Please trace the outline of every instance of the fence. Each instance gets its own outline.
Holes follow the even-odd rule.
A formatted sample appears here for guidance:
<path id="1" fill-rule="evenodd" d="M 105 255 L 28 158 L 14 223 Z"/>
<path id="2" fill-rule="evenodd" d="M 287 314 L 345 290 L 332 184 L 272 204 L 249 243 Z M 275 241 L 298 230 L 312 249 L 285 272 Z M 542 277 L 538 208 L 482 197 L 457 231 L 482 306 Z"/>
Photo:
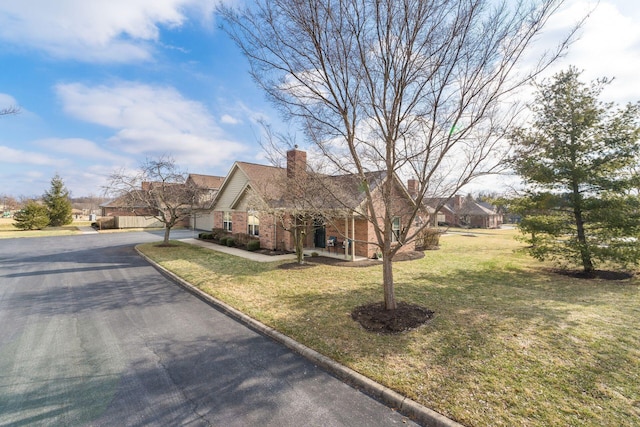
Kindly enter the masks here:
<path id="1" fill-rule="evenodd" d="M 118 216 L 114 217 L 114 225 L 116 229 L 137 228 L 163 228 L 164 224 L 156 219 L 151 217 L 133 216 Z"/>

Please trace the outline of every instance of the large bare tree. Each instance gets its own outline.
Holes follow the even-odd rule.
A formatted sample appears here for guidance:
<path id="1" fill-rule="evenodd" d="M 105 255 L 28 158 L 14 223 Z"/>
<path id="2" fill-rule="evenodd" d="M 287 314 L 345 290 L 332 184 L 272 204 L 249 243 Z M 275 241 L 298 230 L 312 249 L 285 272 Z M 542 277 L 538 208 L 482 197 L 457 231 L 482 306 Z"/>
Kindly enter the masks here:
<path id="1" fill-rule="evenodd" d="M 396 309 L 392 260 L 401 245 L 393 245 L 393 179 L 386 179 L 382 188 L 383 204 L 377 206 L 367 184 L 367 173 L 381 170 L 387 175 L 416 179 L 415 204 L 411 222 L 424 213 L 423 198 L 434 196 L 447 199 L 476 177 L 496 171 L 502 157 L 502 138 L 517 112 L 517 107 L 505 101 L 544 69 L 564 51 L 573 32 L 525 71 L 521 65 L 525 52 L 563 0 L 515 1 L 469 0 L 258 0 L 243 10 L 221 6 L 219 11 L 225 20 L 225 29 L 248 58 L 254 79 L 288 118 L 300 124 L 309 142 L 327 161 L 333 173 L 358 174 L 367 195 L 368 218 L 375 228 L 377 242 L 383 255 L 384 302 L 387 309 Z M 428 221 L 417 221 L 420 227 L 404 227 L 397 239 L 401 244 L 411 241 Z"/>
<path id="2" fill-rule="evenodd" d="M 168 156 L 162 156 L 156 159 L 146 159 L 137 170 L 130 172 L 119 170 L 112 173 L 105 188 L 107 194 L 116 198 L 121 207 L 130 211 L 135 215 L 155 218 L 163 224 L 165 229 L 163 244 L 169 244 L 170 230 L 181 221 L 191 216 L 200 199 L 199 195 L 202 190 L 187 181 L 187 174 L 179 169 L 174 159 Z"/>
<path id="3" fill-rule="evenodd" d="M 16 106 L 7 106 L 9 107 L 0 108 L 0 116 L 7 115 L 11 115 L 20 113 L 20 108 Z"/>

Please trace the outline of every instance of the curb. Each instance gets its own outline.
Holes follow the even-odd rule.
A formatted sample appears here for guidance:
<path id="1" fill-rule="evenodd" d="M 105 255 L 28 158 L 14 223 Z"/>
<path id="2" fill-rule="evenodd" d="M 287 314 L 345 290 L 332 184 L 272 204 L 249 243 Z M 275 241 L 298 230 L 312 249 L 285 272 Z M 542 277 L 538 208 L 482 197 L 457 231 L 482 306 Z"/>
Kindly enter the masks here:
<path id="1" fill-rule="evenodd" d="M 363 391 L 367 394 L 381 401 L 417 422 L 428 427 L 464 427 L 464 426 L 394 391 L 347 367 L 340 364 L 329 358 L 281 333 L 274 329 L 263 324 L 197 288 L 175 274 L 161 266 L 141 252 L 136 246 L 135 251 L 157 270 L 200 299 L 254 330 L 284 345 L 293 351 L 342 380 Z"/>

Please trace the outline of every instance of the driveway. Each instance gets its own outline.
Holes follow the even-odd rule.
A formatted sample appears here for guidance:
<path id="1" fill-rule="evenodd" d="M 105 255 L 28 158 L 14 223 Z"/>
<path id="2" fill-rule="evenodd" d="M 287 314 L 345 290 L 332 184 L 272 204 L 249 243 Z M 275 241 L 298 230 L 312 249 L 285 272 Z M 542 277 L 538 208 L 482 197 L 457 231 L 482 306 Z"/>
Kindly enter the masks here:
<path id="1" fill-rule="evenodd" d="M 64 237 L 0 240 L 0 421 L 0 425 L 51 425 L 140 426 L 144 425 L 283 426 L 364 426 L 413 425 L 410 421 L 384 405 L 348 386 L 284 347 L 227 317 L 165 278 L 135 253 L 133 246 L 138 243 L 161 240 L 160 233 L 92 234 Z M 172 238 L 189 238 L 190 232 L 172 232 Z"/>

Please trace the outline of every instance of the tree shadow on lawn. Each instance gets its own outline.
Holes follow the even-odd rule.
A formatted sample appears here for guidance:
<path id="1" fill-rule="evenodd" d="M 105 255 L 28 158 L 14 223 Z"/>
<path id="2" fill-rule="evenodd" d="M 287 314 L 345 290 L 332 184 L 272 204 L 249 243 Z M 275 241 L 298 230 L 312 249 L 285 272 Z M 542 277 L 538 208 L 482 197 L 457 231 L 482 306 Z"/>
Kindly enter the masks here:
<path id="1" fill-rule="evenodd" d="M 565 399 L 567 392 L 584 404 L 578 419 L 587 420 L 589 411 L 600 411 L 601 422 L 615 411 L 600 388 L 615 376 L 624 376 L 634 364 L 631 360 L 633 353 L 623 351 L 625 345 L 631 348 L 637 339 L 631 327 L 639 282 L 584 281 L 541 270 L 497 269 L 489 265 L 479 270 L 455 269 L 444 272 L 397 272 L 396 293 L 398 301 L 419 305 L 435 312 L 432 319 L 422 327 L 394 335 L 366 332 L 349 314 L 357 306 L 382 300 L 382 285 L 368 284 L 321 289 L 321 283 L 293 295 L 286 295 L 280 302 L 288 314 L 278 324 L 296 339 L 354 368 L 365 365 L 374 366 L 367 375 L 403 393 L 403 379 L 414 376 L 424 377 L 412 386 L 410 396 L 424 403 L 455 399 L 457 393 L 467 396 L 470 388 L 478 391 L 489 404 L 468 400 L 469 411 L 487 411 L 487 415 L 508 424 L 523 422 L 530 416 L 540 416 L 543 420 L 551 414 L 557 416 L 552 400 L 527 405 L 522 398 L 528 392 Z M 433 387 L 444 392 L 441 396 L 430 396 L 428 391 Z M 620 343 L 618 337 L 628 336 L 628 343 Z M 464 421 L 464 416 L 459 412 L 453 416 Z M 610 326 L 608 319 L 618 315 Z M 419 386 L 426 391 L 424 396 L 418 390 Z M 377 378 L 375 372 L 386 372 Z M 443 372 L 446 378 L 438 379 Z"/>
<path id="2" fill-rule="evenodd" d="M 409 302 L 399 302 L 397 310 L 386 310 L 382 302 L 374 302 L 355 307 L 351 313 L 351 317 L 365 329 L 371 332 L 387 334 L 401 333 L 417 328 L 431 319 L 434 314 L 433 308 Z M 432 282 L 441 282 L 456 287 L 461 284 L 476 285 L 480 283 L 486 283 L 491 285 L 502 284 L 509 284 L 516 287 L 518 283 L 527 283 L 526 288 L 530 289 L 530 282 L 534 274 L 508 270 L 498 273 L 492 268 L 479 272 L 471 272 L 467 270 L 461 270 L 437 277 L 427 274 L 418 277 L 418 280 L 426 280 Z M 365 267 L 378 266 L 382 263 L 377 260 L 370 260 L 354 263 L 338 259 L 323 257 L 314 257 L 312 262 L 308 262 L 304 264 L 290 263 L 280 264 L 278 268 L 289 270 L 305 269 L 314 267 L 313 261 L 319 264 L 341 267 Z M 555 270 L 544 270 L 540 279 L 544 282 L 544 276 L 548 276 L 549 272 L 566 276 L 570 278 L 606 280 L 625 280 L 634 277 L 629 273 L 598 270 L 592 275 L 586 276 L 579 271 L 553 269 Z M 411 253 L 399 258 L 399 261 L 406 261 L 424 258 L 424 252 L 414 252 L 421 256 L 415 256 Z"/>

